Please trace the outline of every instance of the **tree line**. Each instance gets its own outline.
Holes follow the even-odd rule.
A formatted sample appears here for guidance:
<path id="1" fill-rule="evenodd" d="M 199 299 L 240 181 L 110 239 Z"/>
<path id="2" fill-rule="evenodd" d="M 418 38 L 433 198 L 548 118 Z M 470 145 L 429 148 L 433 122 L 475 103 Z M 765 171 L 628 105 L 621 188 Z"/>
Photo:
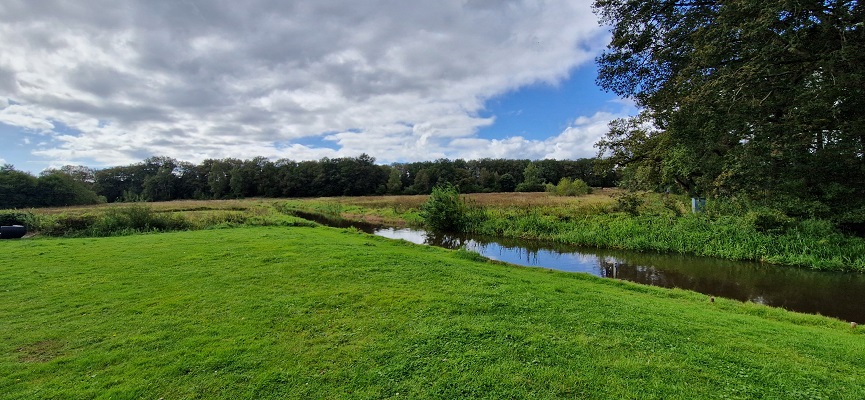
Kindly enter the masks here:
<path id="1" fill-rule="evenodd" d="M 197 164 L 166 157 L 152 157 L 135 164 L 98 169 L 81 166 L 68 166 L 44 171 L 37 177 L 7 164 L 0 169 L 0 209 L 91 204 L 101 202 L 166 201 L 181 199 L 217 199 L 259 197 L 309 197 L 420 194 L 429 194 L 435 186 L 451 184 L 463 193 L 490 192 L 543 191 L 545 183 L 557 183 L 563 178 L 580 179 L 592 186 L 605 187 L 615 186 L 617 175 L 611 171 L 597 170 L 595 159 L 563 160 L 509 160 L 505 159 L 457 160 L 442 159 L 431 161 L 377 165 L 374 158 L 364 154 L 357 157 L 329 158 L 313 161 L 271 160 L 261 157 L 246 160 L 234 159 L 209 159 Z"/>

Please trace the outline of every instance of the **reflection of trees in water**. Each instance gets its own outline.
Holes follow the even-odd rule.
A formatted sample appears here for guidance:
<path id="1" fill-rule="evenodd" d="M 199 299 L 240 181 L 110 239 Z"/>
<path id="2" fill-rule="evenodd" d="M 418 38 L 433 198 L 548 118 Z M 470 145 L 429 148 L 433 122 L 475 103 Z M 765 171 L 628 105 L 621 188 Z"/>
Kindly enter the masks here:
<path id="1" fill-rule="evenodd" d="M 426 231 L 425 234 L 425 243 L 431 245 L 451 249 L 465 248 L 469 250 L 476 251 L 482 254 L 489 254 L 496 249 L 500 252 L 499 256 L 505 256 L 505 253 L 516 255 L 520 260 L 524 260 L 530 265 L 537 265 L 539 260 L 538 256 L 543 247 L 537 246 L 528 247 L 520 245 L 515 241 L 510 241 L 510 247 L 505 240 L 492 239 L 481 237 L 449 233 L 433 232 Z"/>
<path id="2" fill-rule="evenodd" d="M 704 269 L 702 274 L 697 270 L 669 268 L 663 268 L 647 265 L 637 265 L 621 262 L 613 258 L 599 257 L 599 263 L 603 276 L 656 286 L 691 290 L 706 294 L 735 299 L 743 301 L 760 299 L 768 304 L 773 304 L 770 294 L 760 288 L 748 275 L 744 274 L 733 280 L 720 279 L 709 271 Z"/>
<path id="3" fill-rule="evenodd" d="M 608 256 L 600 255 L 597 257 L 599 268 L 599 275 L 606 278 L 619 279 L 618 273 L 618 269 L 620 265 L 619 260 Z"/>
<path id="4" fill-rule="evenodd" d="M 560 255 L 576 255 L 596 259 L 598 276 L 670 288 L 676 287 L 711 295 L 787 308 L 796 311 L 818 313 L 854 321 L 865 322 L 865 301 L 861 295 L 865 290 L 865 275 L 821 272 L 789 267 L 772 266 L 753 262 L 741 262 L 685 255 L 584 248 L 551 242 L 439 233 L 409 230 L 427 244 L 453 249 L 463 247 L 495 258 L 496 251 L 500 260 L 557 269 L 557 264 L 541 254 Z M 371 225 L 354 223 L 354 227 L 369 232 Z M 322 224 L 342 226 L 331 221 L 318 220 Z M 550 265 L 539 265 L 542 259 Z"/>
<path id="5" fill-rule="evenodd" d="M 557 265 L 539 265 L 539 256 L 546 253 L 558 255 L 569 254 L 589 254 L 597 260 L 598 276 L 669 288 L 680 288 L 710 295 L 780 307 L 796 311 L 822 314 L 850 320 L 865 321 L 865 303 L 860 295 L 865 289 L 865 276 L 853 274 L 833 274 L 788 267 L 765 265 L 753 262 L 741 262 L 677 254 L 645 253 L 613 250 L 587 249 L 547 242 L 457 235 L 429 234 L 434 239 L 429 243 L 451 248 L 463 247 L 488 254 L 497 250 L 501 259 L 513 261 L 517 258 L 528 265 L 536 265 L 554 269 Z"/>
<path id="6" fill-rule="evenodd" d="M 746 265 L 737 268 L 719 267 L 697 263 L 696 267 L 684 267 L 676 263 L 672 265 L 661 263 L 656 266 L 637 265 L 620 261 L 614 257 L 598 256 L 601 276 L 656 286 L 690 290 L 705 294 L 785 308 L 790 310 L 828 315 L 851 320 L 865 320 L 865 302 L 855 295 L 865 287 L 862 277 L 855 278 L 851 275 L 827 275 L 783 267 L 771 267 L 753 268 Z"/>
<path id="7" fill-rule="evenodd" d="M 451 249 L 457 249 L 464 246 L 470 240 L 467 238 L 452 234 L 427 231 L 425 234 L 425 242 L 430 245 Z"/>
<path id="8" fill-rule="evenodd" d="M 665 287 L 683 287 L 681 281 L 672 278 L 685 278 L 686 283 L 691 284 L 690 279 L 680 274 L 671 274 L 667 271 L 658 269 L 652 266 L 637 265 L 621 262 L 618 259 L 606 256 L 599 256 L 598 261 L 602 277 L 612 278 Z"/>

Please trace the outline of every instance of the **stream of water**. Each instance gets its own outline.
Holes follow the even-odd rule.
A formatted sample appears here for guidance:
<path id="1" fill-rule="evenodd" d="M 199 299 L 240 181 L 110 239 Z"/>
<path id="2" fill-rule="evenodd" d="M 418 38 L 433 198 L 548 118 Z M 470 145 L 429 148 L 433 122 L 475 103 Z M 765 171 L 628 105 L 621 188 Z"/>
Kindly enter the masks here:
<path id="1" fill-rule="evenodd" d="M 687 289 L 708 295 L 753 302 L 800 312 L 818 314 L 865 324 L 865 274 L 826 272 L 751 262 L 734 261 L 696 256 L 585 248 L 549 242 L 434 233 L 415 229 L 385 227 L 347 221 L 329 221 L 310 215 L 301 216 L 329 226 L 347 227 L 351 226 L 379 236 L 453 249 L 463 247 L 489 258 L 514 264 L 581 273 L 663 287 Z"/>

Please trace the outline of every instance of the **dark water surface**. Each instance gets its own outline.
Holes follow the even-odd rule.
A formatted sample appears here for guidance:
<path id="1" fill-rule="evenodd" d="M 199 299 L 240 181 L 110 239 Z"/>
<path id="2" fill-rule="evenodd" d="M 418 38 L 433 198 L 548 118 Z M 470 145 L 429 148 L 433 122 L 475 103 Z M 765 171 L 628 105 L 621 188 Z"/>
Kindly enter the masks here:
<path id="1" fill-rule="evenodd" d="M 540 267 L 564 271 L 588 273 L 596 276 L 619 279 L 661 287 L 686 289 L 709 295 L 753 302 L 800 312 L 818 314 L 865 324 L 865 274 L 824 272 L 750 262 L 734 261 L 696 256 L 585 248 L 549 242 L 434 233 L 416 229 L 383 227 L 346 221 L 332 222 L 304 214 L 302 217 L 332 226 L 347 227 L 351 226 L 379 236 L 453 249 L 463 247 L 489 258 L 518 265 Z"/>

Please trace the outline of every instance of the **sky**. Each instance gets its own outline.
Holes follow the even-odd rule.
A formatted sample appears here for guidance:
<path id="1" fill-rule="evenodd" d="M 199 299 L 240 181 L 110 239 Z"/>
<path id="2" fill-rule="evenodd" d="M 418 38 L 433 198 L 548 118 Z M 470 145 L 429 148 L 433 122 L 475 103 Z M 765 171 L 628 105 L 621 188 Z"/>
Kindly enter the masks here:
<path id="1" fill-rule="evenodd" d="M 594 144 L 606 131 L 608 121 L 637 113 L 632 103 L 597 88 L 594 60 L 608 43 L 608 29 L 599 25 L 588 0 L 439 0 L 432 2 L 357 0 L 139 0 L 3 0 L 0 4 L 0 154 L 0 161 L 32 173 L 65 165 L 85 165 L 96 168 L 132 164 L 156 155 L 197 163 L 209 158 L 286 158 L 299 161 L 369 154 L 382 164 L 452 158 L 572 159 L 595 156 Z"/>

